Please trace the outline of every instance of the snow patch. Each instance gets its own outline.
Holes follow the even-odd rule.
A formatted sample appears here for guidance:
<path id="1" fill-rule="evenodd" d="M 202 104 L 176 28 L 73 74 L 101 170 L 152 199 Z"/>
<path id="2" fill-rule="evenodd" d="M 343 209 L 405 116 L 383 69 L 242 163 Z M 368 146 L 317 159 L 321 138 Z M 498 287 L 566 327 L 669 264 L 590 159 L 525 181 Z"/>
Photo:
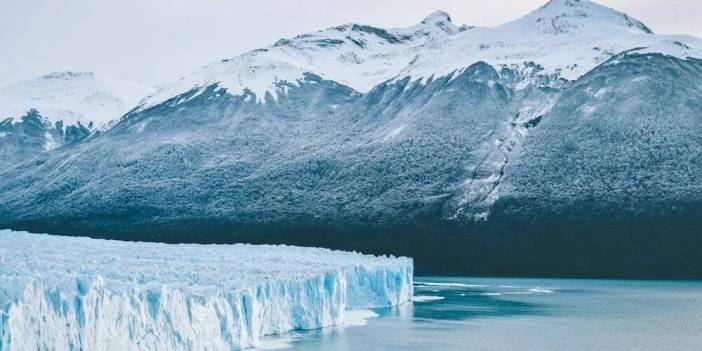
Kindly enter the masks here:
<path id="1" fill-rule="evenodd" d="M 49 151 L 57 147 L 58 144 L 49 130 L 47 130 L 44 135 L 45 142 L 44 145 L 44 149 L 45 151 Z"/>
<path id="2" fill-rule="evenodd" d="M 401 134 L 407 126 L 404 124 L 401 125 L 393 129 L 388 133 L 384 136 L 383 141 L 386 142 L 391 140 L 395 138 Z"/>

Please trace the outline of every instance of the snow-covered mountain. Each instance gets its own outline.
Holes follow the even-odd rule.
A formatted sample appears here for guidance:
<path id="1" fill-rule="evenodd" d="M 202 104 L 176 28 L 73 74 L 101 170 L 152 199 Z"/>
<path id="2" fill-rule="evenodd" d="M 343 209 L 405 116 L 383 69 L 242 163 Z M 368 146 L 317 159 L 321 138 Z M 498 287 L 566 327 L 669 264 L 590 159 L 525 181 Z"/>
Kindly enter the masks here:
<path id="1" fill-rule="evenodd" d="M 615 10 L 599 5 L 587 0 L 552 0 L 543 6 L 522 18 L 494 28 L 475 28 L 434 46 L 407 68 L 399 77 L 410 76 L 416 79 L 448 75 L 478 61 L 484 61 L 496 67 L 512 67 L 523 68 L 525 63 L 533 62 L 543 68 L 543 74 L 553 74 L 569 80 L 575 80 L 614 55 L 626 50 L 637 50 L 643 52 L 658 52 L 682 58 L 702 56 L 702 43 L 699 39 L 686 36 L 657 36 L 641 22 Z"/>
<path id="2" fill-rule="evenodd" d="M 584 267 L 638 267 L 644 272 L 683 272 L 697 268 L 689 250 L 690 228 L 702 227 L 701 153 L 702 41 L 690 36 L 658 36 L 637 19 L 586 0 L 554 0 L 522 18 L 492 29 L 454 25 L 446 13 L 436 12 L 413 27 L 388 29 L 352 24 L 281 40 L 271 46 L 209 65 L 157 90 L 113 125 L 93 137 L 0 173 L 0 226 L 43 232 L 111 235 L 115 237 L 180 241 L 270 241 L 343 247 L 376 252 L 388 251 L 415 256 L 419 268 L 468 273 L 529 273 L 528 268 L 561 269 L 560 276 Z M 683 239 L 665 242 L 666 263 L 652 268 L 644 255 L 672 235 Z M 510 260 L 497 263 L 490 254 L 499 249 Z M 572 265 L 554 261 L 567 254 Z M 632 232 L 648 234 L 631 241 Z M 633 261 L 608 265 L 614 259 Z M 609 252 L 596 257 L 591 252 Z"/>
<path id="3" fill-rule="evenodd" d="M 120 117 L 134 107 L 138 101 L 149 93 L 151 89 L 137 84 L 98 75 L 91 72 L 57 72 L 40 77 L 23 81 L 0 89 L 0 169 L 34 157 L 46 151 L 82 140 L 95 130 L 107 127 L 109 122 Z"/>
<path id="4" fill-rule="evenodd" d="M 65 125 L 75 125 L 80 124 L 89 128 L 95 128 L 121 116 L 132 108 L 144 97 L 151 92 L 151 88 L 134 83 L 113 78 L 97 75 L 92 72 L 56 72 L 44 76 L 22 81 L 0 89 L 0 119 L 19 119 L 32 109 L 38 110 L 47 120 L 53 123 L 61 121 Z"/>
<path id="5" fill-rule="evenodd" d="M 209 65 L 161 89 L 145 101 L 145 107 L 153 106 L 174 96 L 196 89 L 201 90 L 216 83 L 233 95 L 243 94 L 247 90 L 261 101 L 269 94 L 274 98 L 287 89 L 279 83 L 295 84 L 308 73 L 342 84 L 362 93 L 366 93 L 379 84 L 392 79 L 425 80 L 454 74 L 479 61 L 486 62 L 494 66 L 528 69 L 533 62 L 543 69 L 542 74 L 552 74 L 570 80 L 576 79 L 621 51 L 659 52 L 681 58 L 702 56 L 702 40 L 688 36 L 657 36 L 641 22 L 615 10 L 584 0 L 553 0 L 521 19 L 493 28 L 486 28 L 455 25 L 448 14 L 442 11 L 435 12 L 416 25 L 405 28 L 382 29 L 363 25 L 349 24 L 278 41 L 274 45 Z"/>
<path id="6" fill-rule="evenodd" d="M 282 39 L 271 46 L 250 52 L 234 58 L 213 63 L 161 88 L 145 101 L 144 107 L 153 106 L 175 96 L 197 88 L 203 89 L 215 83 L 228 90 L 230 94 L 239 95 L 247 92 L 255 95 L 259 101 L 263 101 L 268 93 L 275 100 L 280 90 L 285 91 L 285 87 L 278 87 L 283 81 L 293 85 L 310 73 L 350 87 L 360 92 L 367 92 L 377 85 L 395 77 L 415 59 L 417 52 L 425 50 L 438 41 L 468 30 L 466 26 L 458 27 L 452 23 L 449 15 L 442 11 L 437 11 L 426 18 L 419 24 L 405 28 L 385 29 L 356 24 L 347 24 L 314 33 L 303 34 L 291 39 Z"/>

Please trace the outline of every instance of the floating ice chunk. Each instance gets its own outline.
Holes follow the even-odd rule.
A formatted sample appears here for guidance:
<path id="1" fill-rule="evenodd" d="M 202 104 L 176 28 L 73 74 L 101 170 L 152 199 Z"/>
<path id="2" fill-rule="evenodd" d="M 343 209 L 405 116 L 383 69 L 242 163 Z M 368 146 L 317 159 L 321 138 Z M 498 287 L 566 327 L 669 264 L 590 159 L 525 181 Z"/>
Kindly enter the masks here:
<path id="1" fill-rule="evenodd" d="M 453 283 L 421 282 L 417 281 L 419 282 L 415 282 L 415 285 L 419 286 L 428 287 L 439 287 L 460 288 L 472 288 L 487 287 L 486 285 L 476 284 Z"/>
<path id="2" fill-rule="evenodd" d="M 444 297 L 438 296 L 414 296 L 412 299 L 413 302 L 428 302 L 442 300 L 444 299 Z"/>
<path id="3" fill-rule="evenodd" d="M 139 243 L 52 236 L 0 230 L 0 338 L 0 349 L 15 350 L 59 349 L 172 350 L 238 349 L 255 346 L 262 336 L 345 324 L 348 310 L 396 305 L 408 302 L 412 297 L 413 264 L 410 258 L 378 257 L 324 249 L 281 246 L 223 245 L 175 245 L 152 243 Z"/>
<path id="4" fill-rule="evenodd" d="M 542 293 L 547 294 L 552 293 L 555 291 L 551 288 L 536 287 L 534 288 L 529 289 L 530 292 L 537 293 Z"/>
<path id="5" fill-rule="evenodd" d="M 344 326 L 362 326 L 367 324 L 367 319 L 378 317 L 378 314 L 368 309 L 360 309 L 356 310 L 347 310 L 345 315 Z"/>

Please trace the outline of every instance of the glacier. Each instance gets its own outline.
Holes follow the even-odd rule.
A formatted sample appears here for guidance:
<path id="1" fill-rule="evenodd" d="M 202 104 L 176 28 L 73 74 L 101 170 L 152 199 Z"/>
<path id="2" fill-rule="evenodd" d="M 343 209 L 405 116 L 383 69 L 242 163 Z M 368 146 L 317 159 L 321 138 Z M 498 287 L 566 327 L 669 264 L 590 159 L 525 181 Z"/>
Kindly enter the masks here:
<path id="1" fill-rule="evenodd" d="M 242 349 L 256 346 L 262 336 L 280 334 L 295 330 L 306 330 L 345 324 L 347 310 L 392 306 L 410 301 L 413 294 L 413 262 L 411 258 L 381 257 L 325 249 L 284 246 L 171 244 L 127 242 L 36 234 L 6 230 L 0 230 L 0 339 L 0 350 L 154 350 L 158 349 L 185 350 Z"/>

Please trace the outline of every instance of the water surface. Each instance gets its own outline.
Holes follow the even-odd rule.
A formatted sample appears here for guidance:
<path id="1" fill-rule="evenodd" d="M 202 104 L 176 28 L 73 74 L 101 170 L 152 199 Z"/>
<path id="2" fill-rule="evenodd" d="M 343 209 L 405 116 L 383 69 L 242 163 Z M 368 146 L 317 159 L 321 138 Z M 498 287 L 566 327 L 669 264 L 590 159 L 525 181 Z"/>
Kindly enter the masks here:
<path id="1" fill-rule="evenodd" d="M 415 302 L 394 308 L 373 310 L 379 316 L 367 320 L 366 325 L 343 328 L 334 328 L 293 334 L 286 344 L 272 344 L 292 350 L 357 350 L 362 351 L 385 350 L 540 350 L 702 350 L 702 282 L 529 279 L 418 277 L 415 280 L 415 295 L 420 297 Z"/>

